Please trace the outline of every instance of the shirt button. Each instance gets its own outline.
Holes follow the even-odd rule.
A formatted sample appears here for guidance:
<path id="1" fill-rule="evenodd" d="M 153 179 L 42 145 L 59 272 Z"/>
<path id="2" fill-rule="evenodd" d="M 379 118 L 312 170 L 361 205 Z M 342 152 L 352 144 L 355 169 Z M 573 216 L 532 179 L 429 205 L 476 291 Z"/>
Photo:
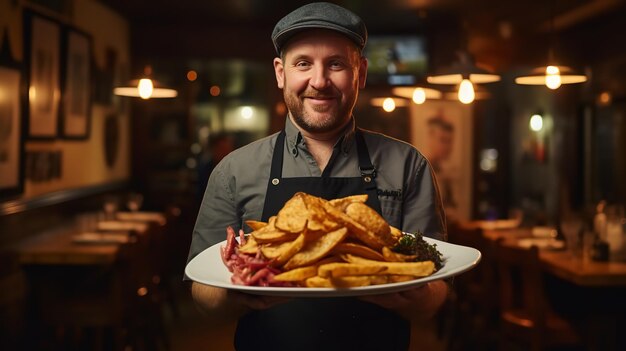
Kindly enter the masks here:
<path id="1" fill-rule="evenodd" d="M 275 178 L 273 179 L 272 179 L 271 183 L 274 185 L 278 185 L 280 181 L 279 179 Z"/>
<path id="2" fill-rule="evenodd" d="M 297 156 L 298 152 L 297 148 L 293 148 L 291 151 L 293 155 L 293 156 Z"/>

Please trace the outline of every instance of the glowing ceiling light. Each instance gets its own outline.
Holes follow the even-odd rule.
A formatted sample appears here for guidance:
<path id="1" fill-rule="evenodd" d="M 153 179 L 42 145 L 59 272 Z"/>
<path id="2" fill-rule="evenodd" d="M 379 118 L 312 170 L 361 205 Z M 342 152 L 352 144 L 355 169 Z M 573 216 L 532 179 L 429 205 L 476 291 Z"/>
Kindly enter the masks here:
<path id="1" fill-rule="evenodd" d="M 389 97 L 384 99 L 382 107 L 383 107 L 383 110 L 387 112 L 391 112 L 395 110 L 396 106 L 395 102 L 391 97 L 390 99 Z"/>
<path id="2" fill-rule="evenodd" d="M 248 119 L 252 118 L 254 114 L 254 110 L 251 108 L 253 107 L 245 106 L 241 108 L 241 115 L 244 119 Z"/>
<path id="3" fill-rule="evenodd" d="M 468 104 L 474 101 L 475 97 L 475 93 L 473 85 L 471 81 L 467 79 L 463 79 L 460 84 L 459 86 L 458 95 L 459 101 L 465 104 Z"/>
<path id="4" fill-rule="evenodd" d="M 142 78 L 144 79 L 140 79 L 137 88 L 139 96 L 143 99 L 149 99 L 152 95 L 154 89 L 152 81 L 150 79 Z"/>
<path id="5" fill-rule="evenodd" d="M 542 130 L 543 126 L 543 120 L 542 116 L 538 114 L 535 114 L 531 116 L 529 124 L 531 130 L 538 132 Z"/>
<path id="6" fill-rule="evenodd" d="M 423 88 L 419 87 L 414 90 L 412 97 L 413 102 L 417 104 L 422 104 L 425 102 L 426 98 L 426 93 Z"/>
<path id="7" fill-rule="evenodd" d="M 556 66 L 547 66 L 546 69 L 545 83 L 547 87 L 553 90 L 558 88 L 562 85 L 562 80 L 560 75 L 560 71 L 558 67 Z"/>

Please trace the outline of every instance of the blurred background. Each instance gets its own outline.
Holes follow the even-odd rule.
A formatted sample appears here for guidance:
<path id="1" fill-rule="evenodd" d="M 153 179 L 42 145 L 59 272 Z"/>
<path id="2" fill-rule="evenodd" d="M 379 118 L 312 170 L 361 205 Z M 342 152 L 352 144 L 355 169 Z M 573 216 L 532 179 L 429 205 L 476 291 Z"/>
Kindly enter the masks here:
<path id="1" fill-rule="evenodd" d="M 123 344 L 132 349 L 187 349 L 188 340 L 203 342 L 202 334 L 208 329 L 215 334 L 233 329 L 203 326 L 206 322 L 189 303 L 186 287 L 180 283 L 197 210 L 211 167 L 231 150 L 282 129 L 287 111 L 273 74 L 272 60 L 275 54 L 270 37 L 274 24 L 288 12 L 310 1 L 288 0 L 177 1 L 119 0 L 0 0 L 0 330 L 2 349 L 105 349 Z M 368 26 L 369 41 L 364 53 L 370 64 L 367 87 L 362 91 L 354 113 L 359 127 L 382 132 L 415 145 L 433 164 L 441 187 L 449 222 L 485 230 L 484 223 L 511 220 L 520 228 L 554 228 L 556 239 L 566 239 L 561 227 L 566 219 L 577 218 L 583 229 L 593 231 L 598 212 L 617 219 L 619 234 L 596 233 L 618 258 L 623 249 L 624 206 L 626 199 L 626 48 L 621 36 L 626 32 L 626 2 L 619 0 L 502 1 L 490 0 L 409 0 L 369 1 L 332 1 L 359 14 Z M 122 227 L 132 234 L 150 233 L 150 240 L 139 235 L 136 241 L 150 249 L 134 251 L 132 237 L 107 253 L 100 245 L 76 245 L 76 233 L 98 231 L 99 223 L 112 218 L 120 221 L 119 212 L 134 214 L 132 223 L 143 221 L 147 228 Z M 122 284 L 147 288 L 132 291 L 134 311 L 128 312 L 129 301 L 119 298 L 119 314 L 108 316 L 94 308 L 112 296 L 127 296 L 111 287 Z M 150 272 L 140 272 L 120 283 L 118 263 L 134 268 L 137 256 L 150 262 Z M 434 331 L 432 349 L 451 347 L 448 339 Z M 151 79 L 152 92 L 139 97 L 138 79 Z M 81 320 L 70 313 L 75 310 L 102 316 L 99 321 Z M 57 236 L 69 232 L 73 235 L 60 251 L 51 250 L 62 242 Z M 215 349 L 229 349 L 228 337 L 223 342 L 211 337 Z M 127 326 L 124 312 L 140 317 Z M 94 279 L 76 284 L 82 275 Z M 624 327 L 617 322 L 607 328 Z M 201 336 L 189 335 L 196 328 Z"/>

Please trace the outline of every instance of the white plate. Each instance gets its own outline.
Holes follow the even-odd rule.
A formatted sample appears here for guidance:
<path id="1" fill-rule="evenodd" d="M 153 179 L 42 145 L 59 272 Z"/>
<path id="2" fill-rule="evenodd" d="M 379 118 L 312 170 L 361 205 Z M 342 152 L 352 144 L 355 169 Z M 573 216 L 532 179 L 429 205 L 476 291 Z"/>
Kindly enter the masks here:
<path id="1" fill-rule="evenodd" d="M 231 283 L 231 274 L 223 263 L 220 253 L 220 247 L 225 245 L 225 241 L 212 246 L 202 252 L 188 263 L 185 270 L 186 275 L 191 279 L 202 284 L 218 287 L 237 290 L 248 293 L 262 295 L 298 297 L 332 297 L 369 295 L 396 292 L 416 287 L 430 281 L 447 278 L 460 274 L 472 268 L 480 261 L 481 253 L 474 248 L 457 245 L 429 238 L 424 238 L 428 243 L 437 245 L 437 249 L 443 254 L 444 265 L 441 269 L 430 276 L 410 281 L 370 286 L 349 288 L 319 288 L 297 287 L 266 287 L 235 285 Z"/>

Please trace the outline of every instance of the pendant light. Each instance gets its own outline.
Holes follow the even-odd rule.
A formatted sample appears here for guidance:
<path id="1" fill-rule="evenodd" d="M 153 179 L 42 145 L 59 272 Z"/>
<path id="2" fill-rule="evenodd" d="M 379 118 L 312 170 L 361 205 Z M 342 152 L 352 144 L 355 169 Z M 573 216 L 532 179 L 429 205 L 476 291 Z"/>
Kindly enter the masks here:
<path id="1" fill-rule="evenodd" d="M 474 61 L 468 53 L 464 51 L 457 51 L 458 61 L 454 63 L 450 66 L 439 71 L 435 75 L 427 76 L 427 82 L 433 84 L 458 85 L 458 91 L 457 95 L 460 102 L 468 104 L 474 101 L 475 97 L 475 84 L 480 84 L 496 82 L 500 80 L 500 76 L 485 68 L 480 67 L 474 63 Z"/>
<path id="2" fill-rule="evenodd" d="M 389 97 L 376 97 L 370 99 L 370 103 L 372 106 L 381 107 L 384 111 L 389 113 L 394 111 L 398 107 L 405 107 L 409 105 L 408 101 L 406 99 Z"/>
<path id="3" fill-rule="evenodd" d="M 146 66 L 144 70 L 144 74 L 142 78 L 131 80 L 127 86 L 119 87 L 114 88 L 114 93 L 115 95 L 131 97 L 139 97 L 145 100 L 153 98 L 173 98 L 178 95 L 177 91 L 173 89 L 164 87 L 161 83 L 151 78 L 152 74 L 152 70 L 151 66 Z"/>
<path id="4" fill-rule="evenodd" d="M 404 86 L 396 87 L 392 88 L 392 94 L 408 99 L 410 99 L 416 104 L 423 104 L 426 100 L 437 99 L 441 99 L 442 93 L 438 90 L 432 88 L 425 84 L 420 84 L 413 86 Z"/>
<path id="5" fill-rule="evenodd" d="M 532 69 L 528 74 L 515 78 L 515 83 L 522 85 L 545 85 L 550 89 L 554 90 L 559 88 L 563 84 L 569 84 L 582 83 L 587 81 L 587 77 L 582 73 L 577 71 L 570 67 L 557 64 L 554 56 L 554 50 L 556 39 L 556 35 L 554 27 L 554 22 L 555 12 L 554 14 L 555 1 L 553 1 L 550 17 L 549 36 L 550 34 L 550 47 L 548 53 L 548 65 Z"/>

